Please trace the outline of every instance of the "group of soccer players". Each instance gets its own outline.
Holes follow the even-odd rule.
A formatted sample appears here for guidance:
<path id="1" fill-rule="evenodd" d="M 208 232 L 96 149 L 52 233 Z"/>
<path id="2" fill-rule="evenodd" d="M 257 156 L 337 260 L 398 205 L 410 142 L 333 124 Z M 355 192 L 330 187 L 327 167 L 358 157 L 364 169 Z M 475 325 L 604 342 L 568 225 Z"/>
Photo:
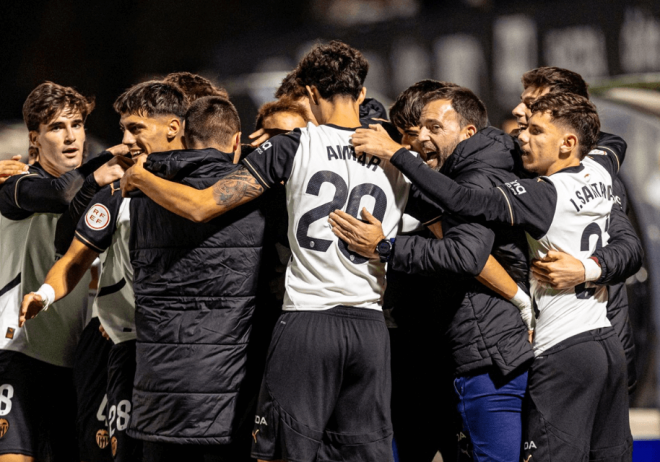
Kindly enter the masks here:
<path id="1" fill-rule="evenodd" d="M 0 335 L 0 461 L 250 461 L 392 461 L 394 439 L 400 461 L 431 461 L 438 450 L 445 461 L 632 460 L 632 440 L 628 419 L 628 395 L 635 383 L 632 342 L 623 281 L 641 267 L 642 247 L 625 214 L 625 194 L 617 177 L 627 147 L 623 139 L 600 132 L 599 118 L 582 77 L 566 69 L 543 67 L 525 73 L 521 103 L 513 110 L 520 128 L 510 135 L 490 126 L 485 106 L 471 90 L 446 81 L 422 80 L 402 93 L 389 111 L 366 95 L 367 61 L 359 51 L 340 41 L 314 46 L 283 81 L 272 102 L 261 107 L 251 145 L 241 145 L 241 120 L 226 91 L 194 73 L 178 73 L 136 84 L 118 97 L 114 105 L 123 134 L 123 142 L 85 162 L 85 121 L 95 104 L 72 89 L 46 81 L 29 94 L 23 110 L 35 162 L 27 167 L 16 160 L 0 162 Z M 96 289 L 94 301 L 86 302 L 89 287 Z"/>

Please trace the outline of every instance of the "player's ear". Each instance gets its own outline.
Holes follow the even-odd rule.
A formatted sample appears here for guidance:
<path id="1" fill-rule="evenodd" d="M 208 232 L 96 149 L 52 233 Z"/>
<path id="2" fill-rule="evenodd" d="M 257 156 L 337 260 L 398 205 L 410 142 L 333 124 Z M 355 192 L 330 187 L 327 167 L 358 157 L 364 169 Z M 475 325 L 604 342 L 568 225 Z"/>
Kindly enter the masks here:
<path id="1" fill-rule="evenodd" d="M 29 147 L 38 149 L 40 146 L 40 144 L 38 140 L 38 131 L 34 130 L 30 130 L 32 131 L 29 131 Z"/>
<path id="2" fill-rule="evenodd" d="M 362 104 L 366 98 L 367 88 L 363 86 L 357 99 L 357 101 L 358 105 Z"/>
<path id="3" fill-rule="evenodd" d="M 475 134 L 477 133 L 477 129 L 475 125 L 469 124 L 461 130 L 460 137 L 461 141 L 465 140 L 471 137 Z"/>
<path id="4" fill-rule="evenodd" d="M 318 105 L 319 103 L 319 98 L 320 96 L 318 91 L 315 86 L 311 86 L 307 85 L 305 86 L 308 96 L 308 97 L 310 104 Z"/>
<path id="5" fill-rule="evenodd" d="M 576 135 L 572 133 L 568 133 L 563 136 L 562 141 L 560 148 L 560 153 L 562 157 L 571 155 L 572 154 L 577 153 L 578 139 Z"/>
<path id="6" fill-rule="evenodd" d="M 181 134 L 183 131 L 183 125 L 182 121 L 178 118 L 171 118 L 168 124 L 168 130 L 167 135 L 170 140 Z"/>
<path id="7" fill-rule="evenodd" d="M 241 142 L 240 144 L 241 136 L 241 132 L 238 132 L 233 136 L 232 141 L 233 145 L 232 148 L 232 152 L 234 153 L 233 164 L 237 164 L 240 159 L 241 153 Z"/>

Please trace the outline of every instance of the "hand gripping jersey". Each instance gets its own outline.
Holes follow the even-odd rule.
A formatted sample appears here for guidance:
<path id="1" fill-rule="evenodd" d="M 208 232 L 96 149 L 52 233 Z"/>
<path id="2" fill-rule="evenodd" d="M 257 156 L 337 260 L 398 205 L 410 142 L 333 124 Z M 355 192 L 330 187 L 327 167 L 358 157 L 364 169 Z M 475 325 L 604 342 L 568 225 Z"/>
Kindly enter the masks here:
<path id="1" fill-rule="evenodd" d="M 130 199 L 122 197 L 118 182 L 103 188 L 94 196 L 76 228 L 75 237 L 94 251 L 101 253 L 106 252 L 102 267 L 97 293 L 93 308 L 98 315 L 101 324 L 115 344 L 136 339 L 135 320 L 135 300 L 133 288 L 133 269 L 130 261 L 129 246 L 130 222 Z"/>
<path id="2" fill-rule="evenodd" d="M 364 207 L 383 223 L 383 232 L 388 238 L 396 236 L 409 193 L 410 185 L 402 174 L 389 163 L 367 154 L 356 155 L 350 140 L 355 130 L 331 125 L 314 126 L 311 122 L 306 127 L 274 138 L 264 143 L 243 161 L 244 165 L 266 189 L 281 181 L 285 182 L 289 218 L 288 237 L 292 252 L 286 275 L 286 293 L 282 309 L 291 311 L 323 310 L 341 305 L 380 310 L 385 283 L 385 265 L 349 251 L 346 244 L 334 235 L 328 222 L 328 215 L 337 208 L 361 219 L 360 211 Z"/>
<path id="3" fill-rule="evenodd" d="M 612 193 L 612 178 L 616 176 L 623 153 L 600 145 L 577 166 L 564 169 L 547 177 L 516 180 L 489 190 L 476 190 L 462 187 L 443 175 L 428 168 L 403 148 L 392 157 L 392 163 L 399 168 L 427 195 L 448 211 L 470 218 L 522 226 L 527 232 L 531 258 L 542 258 L 551 249 L 561 251 L 583 260 L 608 242 L 607 228 L 610 214 L 617 197 Z M 534 347 L 536 356 L 561 341 L 580 333 L 611 325 L 606 316 L 607 288 L 586 283 L 570 289 L 558 290 L 543 286 L 532 278 L 532 294 L 537 320 Z"/>
<path id="4" fill-rule="evenodd" d="M 53 178 L 38 167 L 32 167 L 29 174 L 10 178 L 0 189 L 0 205 L 2 212 L 0 218 L 0 348 L 20 352 L 34 358 L 57 366 L 72 367 L 75 349 L 88 315 L 83 308 L 83 300 L 86 296 L 91 275 L 86 274 L 73 292 L 66 298 L 55 303 L 33 319 L 27 321 L 22 329 L 18 327 L 19 312 L 24 295 L 39 288 L 56 260 L 54 239 L 57 221 L 67 206 L 62 207 L 57 213 L 33 213 L 21 207 L 22 199 L 19 189 L 22 182 Z"/>

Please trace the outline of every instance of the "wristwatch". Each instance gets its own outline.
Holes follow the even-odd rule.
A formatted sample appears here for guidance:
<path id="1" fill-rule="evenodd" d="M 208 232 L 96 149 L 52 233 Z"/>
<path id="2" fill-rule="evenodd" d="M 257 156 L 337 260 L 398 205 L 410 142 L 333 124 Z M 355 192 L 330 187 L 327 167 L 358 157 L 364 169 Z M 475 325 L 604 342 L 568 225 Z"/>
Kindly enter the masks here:
<path id="1" fill-rule="evenodd" d="M 395 241 L 395 237 L 390 239 L 384 239 L 379 242 L 376 247 L 376 251 L 378 254 L 381 262 L 384 263 L 388 262 L 393 252 L 394 245 Z"/>

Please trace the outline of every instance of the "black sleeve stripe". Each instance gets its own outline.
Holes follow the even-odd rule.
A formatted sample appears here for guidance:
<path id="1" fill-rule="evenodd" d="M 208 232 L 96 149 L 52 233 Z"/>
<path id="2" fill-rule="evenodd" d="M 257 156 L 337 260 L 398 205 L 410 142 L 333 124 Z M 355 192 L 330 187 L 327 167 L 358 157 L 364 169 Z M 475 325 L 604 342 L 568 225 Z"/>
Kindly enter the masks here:
<path id="1" fill-rule="evenodd" d="M 75 233 L 75 237 L 81 242 L 87 246 L 92 250 L 99 253 L 103 253 L 105 250 L 98 247 L 85 238 L 77 231 Z"/>
<path id="2" fill-rule="evenodd" d="M 508 206 L 511 218 L 511 226 L 515 226 L 513 212 L 511 204 L 507 195 L 502 189 L 501 187 L 497 187 L 497 188 L 503 195 L 504 196 Z"/>
<path id="3" fill-rule="evenodd" d="M 266 182 L 261 176 L 258 172 L 253 165 L 251 165 L 249 161 L 246 157 L 243 161 L 244 165 L 248 168 L 251 174 L 264 186 L 269 189 L 270 189 L 270 185 L 266 183 Z"/>
<path id="4" fill-rule="evenodd" d="M 24 175 L 16 181 L 15 186 L 14 197 L 14 201 L 16 205 L 19 209 L 22 209 L 19 204 L 18 201 L 18 186 L 20 181 L 27 177 L 40 176 L 36 174 L 26 174 L 28 175 Z"/>

